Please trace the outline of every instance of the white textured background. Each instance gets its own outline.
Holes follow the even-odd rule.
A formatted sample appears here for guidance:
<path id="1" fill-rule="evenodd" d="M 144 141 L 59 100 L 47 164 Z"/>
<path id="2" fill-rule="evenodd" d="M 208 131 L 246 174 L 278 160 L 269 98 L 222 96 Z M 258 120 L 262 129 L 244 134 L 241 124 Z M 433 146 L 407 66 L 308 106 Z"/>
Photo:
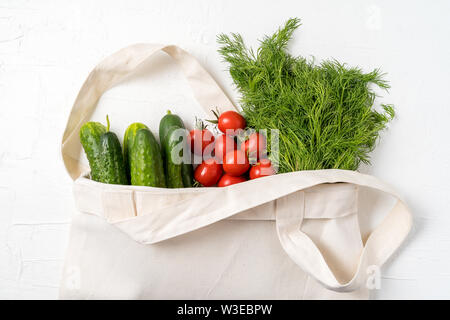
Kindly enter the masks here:
<path id="1" fill-rule="evenodd" d="M 56 298 L 73 205 L 70 180 L 65 171 L 59 153 L 60 141 L 71 105 L 84 79 L 98 61 L 122 47 L 137 42 L 176 43 L 195 55 L 237 102 L 228 74 L 216 51 L 215 35 L 221 32 L 240 32 L 252 44 L 257 44 L 256 38 L 272 32 L 290 16 L 302 17 L 303 25 L 296 34 L 291 50 L 297 54 L 313 55 L 319 58 L 333 57 L 368 70 L 380 66 L 386 72 L 393 88 L 383 101 L 395 104 L 397 116 L 373 155 L 373 167 L 363 169 L 392 184 L 405 198 L 415 215 L 415 226 L 407 242 L 383 270 L 382 290 L 373 293 L 375 298 L 450 298 L 450 152 L 449 148 L 450 86 L 449 1 L 241 1 L 99 1 L 0 1 L 0 298 Z M 142 86 L 139 79 L 113 89 L 104 96 L 100 104 L 141 108 L 144 116 L 150 115 L 149 106 L 173 104 L 176 110 L 183 107 L 183 98 L 191 99 L 184 83 L 176 77 L 177 70 L 168 65 L 168 76 L 154 83 L 153 90 Z M 118 132 L 131 120 L 121 111 L 127 122 L 115 121 Z M 113 122 L 120 117 L 113 107 L 110 114 Z"/>

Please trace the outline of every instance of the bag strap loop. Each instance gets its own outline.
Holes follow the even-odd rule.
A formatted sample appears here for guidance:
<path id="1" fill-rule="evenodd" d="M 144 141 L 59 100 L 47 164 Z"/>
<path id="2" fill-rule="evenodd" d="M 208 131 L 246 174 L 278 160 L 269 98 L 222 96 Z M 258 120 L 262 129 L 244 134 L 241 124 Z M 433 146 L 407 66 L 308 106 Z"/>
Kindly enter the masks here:
<path id="1" fill-rule="evenodd" d="M 66 169 L 73 180 L 79 177 L 87 168 L 80 163 L 81 145 L 79 139 L 79 130 L 95 109 L 102 94 L 137 71 L 144 63 L 157 53 L 162 51 L 172 57 L 182 70 L 193 92 L 196 99 L 208 115 L 213 116 L 210 110 L 216 108 L 221 112 L 235 109 L 233 104 L 217 83 L 192 55 L 180 48 L 174 45 L 146 44 L 136 44 L 122 49 L 103 60 L 94 68 L 85 81 L 74 103 L 63 135 L 61 152 Z"/>

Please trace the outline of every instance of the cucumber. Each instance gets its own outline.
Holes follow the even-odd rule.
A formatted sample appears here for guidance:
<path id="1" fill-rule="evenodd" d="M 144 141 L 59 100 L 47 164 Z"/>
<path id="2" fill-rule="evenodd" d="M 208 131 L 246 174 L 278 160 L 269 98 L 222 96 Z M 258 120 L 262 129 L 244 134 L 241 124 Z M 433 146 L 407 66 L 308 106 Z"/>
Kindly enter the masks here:
<path id="1" fill-rule="evenodd" d="M 147 129 L 149 128 L 145 125 L 141 123 L 134 123 L 130 125 L 129 125 L 125 132 L 123 142 L 123 151 L 125 168 L 127 176 L 129 181 L 131 181 L 131 178 L 129 162 L 129 146 L 132 146 L 134 142 L 136 134 L 139 129 Z"/>
<path id="2" fill-rule="evenodd" d="M 170 110 L 168 110 L 166 115 L 161 119 L 159 129 L 159 136 L 161 144 L 161 147 L 164 148 L 163 145 L 163 141 L 167 140 L 168 133 L 173 130 L 174 126 L 176 128 L 184 128 L 184 126 L 183 122 L 179 116 L 177 115 L 172 114 Z"/>
<path id="3" fill-rule="evenodd" d="M 172 158 L 172 149 L 180 142 L 180 138 L 174 133 L 175 130 L 185 128 L 183 123 L 180 117 L 169 112 L 160 120 L 159 132 L 160 140 L 164 158 L 167 186 L 170 188 L 175 188 L 192 187 L 193 173 L 192 165 L 184 163 L 178 164 L 175 163 Z M 182 151 L 179 155 L 182 156 Z"/>
<path id="4" fill-rule="evenodd" d="M 172 154 L 172 150 L 180 143 L 179 135 L 175 134 L 175 130 L 179 128 L 176 127 L 172 127 L 172 130 L 167 133 L 167 138 L 165 142 L 165 162 L 167 187 L 172 188 L 184 188 L 183 182 L 182 173 L 182 164 L 172 158 L 176 154 Z"/>
<path id="5" fill-rule="evenodd" d="M 121 145 L 116 135 L 109 131 L 110 123 L 107 115 L 107 127 L 98 122 L 86 122 L 80 129 L 80 141 L 86 153 L 91 169 L 91 179 L 98 182 L 114 184 L 128 184 L 124 165 Z"/>
<path id="6" fill-rule="evenodd" d="M 131 184 L 134 185 L 158 187 L 166 187 L 166 184 L 162 157 L 159 145 L 151 131 L 145 128 L 137 129 L 133 142 L 128 145 L 128 151 L 131 179 Z"/>
<path id="7" fill-rule="evenodd" d="M 102 124 L 98 122 L 86 122 L 80 129 L 80 141 L 86 154 L 91 170 L 91 179 L 95 181 L 100 181 L 101 166 L 100 162 L 101 144 L 100 140 L 102 134 L 106 133 L 106 127 Z"/>
<path id="8" fill-rule="evenodd" d="M 101 166 L 100 171 L 100 182 L 111 184 L 119 184 L 124 185 L 128 184 L 128 180 L 126 175 L 121 145 L 116 135 L 112 132 L 109 131 L 101 135 L 100 140 L 101 145 L 100 154 L 100 162 Z"/>
<path id="9" fill-rule="evenodd" d="M 193 169 L 192 164 L 188 164 L 184 163 L 182 165 L 182 177 L 183 185 L 185 188 L 188 187 L 193 187 Z"/>

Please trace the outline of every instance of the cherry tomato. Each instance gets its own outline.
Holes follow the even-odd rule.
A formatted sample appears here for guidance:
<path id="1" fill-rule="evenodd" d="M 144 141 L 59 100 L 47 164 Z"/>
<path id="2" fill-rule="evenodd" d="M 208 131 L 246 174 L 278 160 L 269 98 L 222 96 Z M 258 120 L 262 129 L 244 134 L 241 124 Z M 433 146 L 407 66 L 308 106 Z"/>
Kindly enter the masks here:
<path id="1" fill-rule="evenodd" d="M 203 153 L 206 147 L 213 142 L 214 142 L 215 139 L 212 133 L 207 129 L 199 130 L 201 129 L 194 129 L 190 131 L 190 133 L 189 138 L 192 152 L 198 155 L 203 155 Z"/>
<path id="2" fill-rule="evenodd" d="M 269 159 L 265 158 L 259 160 L 259 165 L 263 167 L 271 167 L 271 161 Z"/>
<path id="3" fill-rule="evenodd" d="M 275 171 L 271 165 L 270 160 L 265 159 L 263 160 L 267 160 L 262 165 L 262 163 L 258 163 L 257 165 L 252 166 L 252 167 L 249 172 L 249 175 L 250 179 L 254 179 L 266 176 L 274 175 Z M 267 162 L 267 161 L 268 161 L 268 165 Z"/>
<path id="4" fill-rule="evenodd" d="M 237 134 L 239 130 L 243 130 L 246 126 L 246 122 L 243 116 L 238 113 L 234 111 L 227 111 L 222 113 L 218 119 L 218 127 L 220 131 L 228 135 L 233 135 Z"/>
<path id="5" fill-rule="evenodd" d="M 228 174 L 224 174 L 218 183 L 218 187 L 224 187 L 238 183 L 244 182 L 248 180 L 245 177 L 241 176 L 232 176 Z"/>
<path id="6" fill-rule="evenodd" d="M 243 174 L 248 171 L 250 165 L 249 164 L 247 157 L 243 151 L 239 150 L 233 150 L 235 151 L 228 152 L 225 157 L 224 160 L 223 166 L 223 170 L 230 175 L 235 176 L 239 176 Z"/>
<path id="7" fill-rule="evenodd" d="M 236 145 L 233 138 L 230 137 L 225 135 L 220 135 L 215 141 L 214 152 L 215 150 L 215 157 L 218 163 L 222 163 L 224 162 L 224 158 L 227 153 L 232 151 L 236 149 Z"/>
<path id="8" fill-rule="evenodd" d="M 194 174 L 194 178 L 201 184 L 206 187 L 212 186 L 217 183 L 221 176 L 223 171 L 222 169 L 222 165 L 217 163 L 213 157 L 202 162 L 195 170 Z"/>
<path id="9" fill-rule="evenodd" d="M 256 133 L 252 133 L 249 137 L 245 142 L 246 143 L 241 144 L 241 150 L 247 154 L 249 158 L 253 158 L 257 160 L 264 156 L 266 152 L 266 143 L 267 145 L 266 139 L 262 134 Z"/>

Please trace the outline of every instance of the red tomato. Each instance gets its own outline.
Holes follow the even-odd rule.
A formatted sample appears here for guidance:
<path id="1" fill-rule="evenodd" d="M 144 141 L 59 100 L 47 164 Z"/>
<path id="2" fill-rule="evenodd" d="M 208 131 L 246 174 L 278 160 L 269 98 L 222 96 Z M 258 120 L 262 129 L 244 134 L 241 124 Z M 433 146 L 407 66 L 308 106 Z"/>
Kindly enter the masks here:
<path id="1" fill-rule="evenodd" d="M 223 171 L 222 169 L 222 165 L 218 164 L 213 157 L 202 162 L 195 170 L 194 174 L 194 178 L 201 184 L 206 187 L 211 186 L 217 183 L 221 176 Z"/>
<path id="2" fill-rule="evenodd" d="M 271 167 L 271 161 L 269 159 L 263 158 L 264 159 L 260 159 L 259 164 L 260 166 L 265 167 Z"/>
<path id="3" fill-rule="evenodd" d="M 190 136 L 189 134 L 191 148 L 192 152 L 198 155 L 202 155 L 206 147 L 213 142 L 214 142 L 215 139 L 212 133 L 207 129 L 199 130 L 201 129 L 194 129 L 190 131 Z"/>
<path id="4" fill-rule="evenodd" d="M 235 135 L 240 129 L 243 130 L 246 126 L 246 122 L 243 116 L 238 113 L 234 111 L 226 111 L 221 114 L 218 120 L 218 127 L 220 131 L 228 135 Z"/>
<path id="5" fill-rule="evenodd" d="M 227 153 L 236 149 L 236 145 L 233 138 L 230 137 L 225 135 L 220 135 L 215 141 L 215 147 L 214 145 L 215 153 L 215 157 L 218 163 L 222 163 L 224 162 L 224 158 Z"/>
<path id="6" fill-rule="evenodd" d="M 263 160 L 267 160 L 269 164 L 267 166 L 267 161 L 263 164 L 259 163 L 251 168 L 249 172 L 249 175 L 250 179 L 255 179 L 261 177 L 273 175 L 275 174 L 275 171 L 271 165 L 269 160 L 265 159 Z"/>
<path id="7" fill-rule="evenodd" d="M 245 177 L 241 176 L 232 176 L 228 174 L 224 174 L 218 183 L 218 187 L 224 187 L 238 183 L 244 182 L 248 180 Z"/>
<path id="8" fill-rule="evenodd" d="M 239 150 L 233 150 L 235 151 L 228 152 L 225 157 L 223 165 L 223 170 L 230 175 L 235 176 L 239 176 L 243 174 L 248 171 L 250 165 L 249 164 L 247 157 L 243 151 Z"/>
<path id="9" fill-rule="evenodd" d="M 245 142 L 246 143 L 241 144 L 241 150 L 247 154 L 249 158 L 254 158 L 257 160 L 264 156 L 266 152 L 266 143 L 267 145 L 266 139 L 262 134 L 256 133 L 252 133 L 249 137 Z"/>

